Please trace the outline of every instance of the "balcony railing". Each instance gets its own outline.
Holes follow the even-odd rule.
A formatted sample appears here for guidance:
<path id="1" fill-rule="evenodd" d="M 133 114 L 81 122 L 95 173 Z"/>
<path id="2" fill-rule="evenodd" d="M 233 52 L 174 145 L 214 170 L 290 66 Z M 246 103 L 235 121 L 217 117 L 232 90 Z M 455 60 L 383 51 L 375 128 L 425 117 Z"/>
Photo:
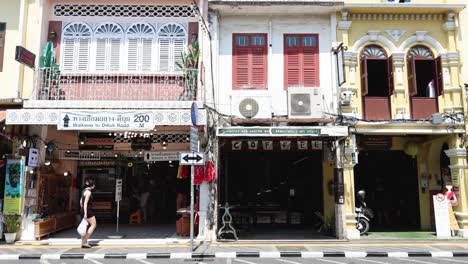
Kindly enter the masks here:
<path id="1" fill-rule="evenodd" d="M 201 100 L 200 96 L 203 94 L 197 87 L 198 70 L 188 70 L 178 73 L 91 73 L 87 72 L 79 73 L 64 73 L 55 68 L 43 68 L 36 71 L 36 84 L 33 93 L 33 100 L 107 100 L 130 101 L 184 101 Z"/>

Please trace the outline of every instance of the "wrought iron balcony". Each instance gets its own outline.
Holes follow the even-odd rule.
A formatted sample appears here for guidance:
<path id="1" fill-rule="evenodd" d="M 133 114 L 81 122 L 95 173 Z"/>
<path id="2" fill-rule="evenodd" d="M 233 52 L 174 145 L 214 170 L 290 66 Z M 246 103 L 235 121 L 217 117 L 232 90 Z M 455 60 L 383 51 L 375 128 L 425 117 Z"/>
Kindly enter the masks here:
<path id="1" fill-rule="evenodd" d="M 200 96 L 204 94 L 197 88 L 198 70 L 188 70 L 178 73 L 92 73 L 88 72 L 76 73 L 65 73 L 56 68 L 42 68 L 36 71 L 36 83 L 32 100 L 107 100 L 130 101 L 182 101 L 203 100 Z"/>

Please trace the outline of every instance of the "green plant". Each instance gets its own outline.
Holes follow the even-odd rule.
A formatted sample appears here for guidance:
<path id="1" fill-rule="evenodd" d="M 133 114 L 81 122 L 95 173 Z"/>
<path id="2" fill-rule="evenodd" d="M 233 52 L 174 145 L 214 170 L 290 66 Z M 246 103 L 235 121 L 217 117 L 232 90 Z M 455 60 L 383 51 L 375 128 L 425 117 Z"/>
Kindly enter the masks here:
<path id="1" fill-rule="evenodd" d="M 177 67 L 184 72 L 185 78 L 185 84 L 184 91 L 182 95 L 183 96 L 187 97 L 188 101 L 196 98 L 196 94 L 198 77 L 198 65 L 200 53 L 199 44 L 198 40 L 194 37 L 191 42 L 191 46 L 189 48 L 188 52 L 182 52 L 181 57 L 181 62 L 176 62 Z"/>
<path id="2" fill-rule="evenodd" d="M 21 216 L 16 214 L 14 215 L 5 215 L 3 220 L 5 225 L 4 228 L 4 233 L 15 233 L 18 231 L 19 231 L 21 224 Z"/>

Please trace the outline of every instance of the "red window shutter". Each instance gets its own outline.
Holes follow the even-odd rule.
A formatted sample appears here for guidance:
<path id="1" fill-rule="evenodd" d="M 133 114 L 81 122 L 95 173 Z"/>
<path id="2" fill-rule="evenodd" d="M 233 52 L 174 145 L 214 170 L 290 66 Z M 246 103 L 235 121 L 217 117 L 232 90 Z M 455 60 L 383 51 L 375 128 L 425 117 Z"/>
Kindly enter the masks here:
<path id="1" fill-rule="evenodd" d="M 284 34 L 284 89 L 288 90 L 288 87 L 296 86 L 307 87 L 319 87 L 319 74 L 318 51 L 318 39 L 317 35 L 303 34 Z M 315 44 L 312 44 L 309 40 L 308 44 L 304 44 L 305 40 L 304 37 L 314 38 Z M 294 41 L 290 47 L 288 44 L 288 38 L 297 38 L 298 43 Z"/>
<path id="2" fill-rule="evenodd" d="M 301 85 L 301 78 L 302 64 L 300 58 L 300 50 L 297 48 L 287 48 L 286 52 L 285 53 L 285 89 L 292 86 L 297 86 Z"/>
<path id="3" fill-rule="evenodd" d="M 416 78 L 415 65 L 415 61 L 414 57 L 410 57 L 412 58 L 408 58 L 407 62 L 408 80 L 408 88 L 410 96 L 414 96 L 417 95 L 417 85 Z"/>
<path id="4" fill-rule="evenodd" d="M 249 72 L 250 58 L 249 54 L 250 52 L 250 48 L 235 47 L 234 52 L 234 56 L 233 61 L 234 59 L 233 78 L 233 89 L 241 89 L 247 87 L 249 84 Z"/>
<path id="5" fill-rule="evenodd" d="M 436 71 L 434 76 L 436 76 L 437 80 L 435 83 L 435 85 L 437 85 L 436 89 L 438 93 L 437 95 L 439 96 L 444 94 L 444 89 L 443 74 L 443 70 L 442 66 L 441 57 L 440 56 L 435 59 L 435 65 Z"/>
<path id="6" fill-rule="evenodd" d="M 367 59 L 365 56 L 361 56 L 360 61 L 360 70 L 361 76 L 360 74 L 361 88 L 361 96 L 366 96 L 368 93 L 368 80 L 367 63 Z"/>
<path id="7" fill-rule="evenodd" d="M 267 77 L 266 79 L 267 74 L 266 51 L 266 47 L 255 47 L 251 49 L 251 63 L 250 67 L 251 71 L 251 77 L 249 81 L 250 85 L 255 88 L 259 88 L 261 89 L 266 87 Z"/>
<path id="8" fill-rule="evenodd" d="M 302 75 L 303 82 L 303 86 L 306 87 L 318 87 L 319 85 L 319 77 L 318 79 L 319 74 L 318 59 L 318 54 L 315 48 L 308 48 L 304 47 L 302 52 L 303 60 L 303 66 L 302 70 L 303 76 Z"/>
<path id="9" fill-rule="evenodd" d="M 265 89 L 267 86 L 267 34 L 233 34 L 233 79 L 233 89 L 244 89 L 248 88 L 259 89 Z M 252 39 L 253 36 L 263 37 L 263 45 L 252 45 Z M 248 43 L 246 42 L 242 45 L 236 45 L 236 37 L 239 36 L 248 38 Z"/>
<path id="10" fill-rule="evenodd" d="M 394 93 L 394 74 L 393 59 L 391 55 L 387 60 L 387 69 L 388 85 L 388 93 L 389 95 L 393 95 Z"/>
<path id="11" fill-rule="evenodd" d="M 187 42 L 189 46 L 190 46 L 192 42 L 192 38 L 195 37 L 195 39 L 198 39 L 198 22 L 189 22 L 188 27 L 188 37 Z"/>
<path id="12" fill-rule="evenodd" d="M 48 34 L 47 41 L 52 41 L 53 43 L 55 53 L 56 61 L 57 62 L 61 61 L 60 60 L 60 48 L 62 29 L 62 21 L 49 21 L 49 25 L 48 32 L 55 32 L 56 36 L 54 37 L 50 35 L 52 34 Z"/>
<path id="13" fill-rule="evenodd" d="M 0 47 L 0 72 L 4 71 L 3 70 L 4 53 L 5 49 L 5 43 L 6 29 L 2 30 L 1 28 L 0 31 L 0 42 L 1 40 Z M 0 25 L 1 27 L 1 23 Z"/>

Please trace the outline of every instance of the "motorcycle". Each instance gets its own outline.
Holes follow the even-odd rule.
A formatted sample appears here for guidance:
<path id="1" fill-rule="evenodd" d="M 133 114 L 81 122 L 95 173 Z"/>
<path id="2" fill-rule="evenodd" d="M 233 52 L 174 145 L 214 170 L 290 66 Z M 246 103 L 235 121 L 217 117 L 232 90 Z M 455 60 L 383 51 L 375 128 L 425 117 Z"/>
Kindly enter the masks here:
<path id="1" fill-rule="evenodd" d="M 360 233 L 361 237 L 363 235 L 367 235 L 368 232 L 370 228 L 370 221 L 374 216 L 372 209 L 368 208 L 366 203 L 365 200 L 365 192 L 364 190 L 360 190 L 357 194 L 356 204 L 356 208 L 355 210 L 357 215 L 356 218 L 356 227 Z"/>

